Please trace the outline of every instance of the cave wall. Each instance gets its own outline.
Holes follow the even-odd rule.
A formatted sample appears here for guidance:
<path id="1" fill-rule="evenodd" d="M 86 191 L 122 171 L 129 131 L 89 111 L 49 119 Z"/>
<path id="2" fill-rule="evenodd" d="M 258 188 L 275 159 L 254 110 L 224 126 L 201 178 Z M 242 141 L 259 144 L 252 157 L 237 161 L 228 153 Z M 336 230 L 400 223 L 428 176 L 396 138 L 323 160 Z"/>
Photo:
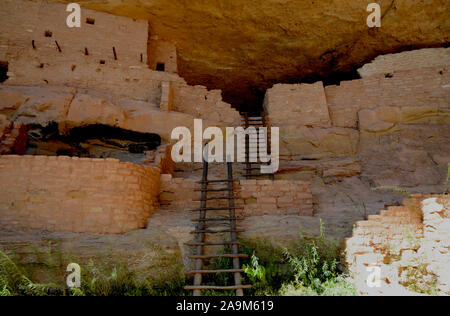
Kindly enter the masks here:
<path id="1" fill-rule="evenodd" d="M 450 155 L 450 75 L 448 70 L 450 49 L 429 49 L 424 53 L 402 53 L 377 59 L 368 67 L 363 68 L 364 78 L 358 80 L 344 81 L 338 86 L 329 86 L 323 87 L 322 83 L 294 85 L 276 85 L 266 93 L 265 107 L 271 126 L 280 126 L 280 154 L 285 166 L 312 159 L 323 168 L 324 162 L 334 161 L 335 165 L 331 167 L 345 175 L 358 173 L 346 172 L 345 164 L 351 160 L 362 166 L 362 176 L 373 185 L 394 185 L 409 186 L 441 184 L 445 176 Z M 397 68 L 398 60 L 402 61 Z"/>

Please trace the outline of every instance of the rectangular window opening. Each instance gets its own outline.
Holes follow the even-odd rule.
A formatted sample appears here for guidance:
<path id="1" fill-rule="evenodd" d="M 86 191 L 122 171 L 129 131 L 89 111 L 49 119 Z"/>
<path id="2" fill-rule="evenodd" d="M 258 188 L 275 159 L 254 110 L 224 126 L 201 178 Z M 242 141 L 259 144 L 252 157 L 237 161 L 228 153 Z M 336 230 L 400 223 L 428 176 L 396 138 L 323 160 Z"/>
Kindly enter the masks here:
<path id="1" fill-rule="evenodd" d="M 9 63 L 6 61 L 0 61 L 0 83 L 2 83 L 8 79 L 9 78 L 7 74 L 8 73 L 8 69 Z"/>
<path id="2" fill-rule="evenodd" d="M 156 71 L 160 71 L 164 72 L 165 70 L 165 64 L 163 63 L 157 63 L 156 66 Z"/>

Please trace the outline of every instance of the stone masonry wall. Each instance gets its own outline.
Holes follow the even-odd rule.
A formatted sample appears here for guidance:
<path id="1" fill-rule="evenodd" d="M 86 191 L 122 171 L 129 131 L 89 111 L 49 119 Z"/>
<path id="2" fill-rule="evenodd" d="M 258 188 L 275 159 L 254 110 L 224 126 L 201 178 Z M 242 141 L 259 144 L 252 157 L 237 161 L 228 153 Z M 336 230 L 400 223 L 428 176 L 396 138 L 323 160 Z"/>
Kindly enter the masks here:
<path id="1" fill-rule="evenodd" d="M 238 199 L 235 205 L 243 207 L 243 216 L 268 215 L 288 215 L 313 216 L 313 200 L 310 188 L 310 183 L 303 181 L 275 180 L 276 181 L 266 180 L 239 180 L 240 185 L 237 192 Z"/>
<path id="2" fill-rule="evenodd" d="M 177 54 L 176 47 L 174 44 L 161 40 L 157 40 L 150 38 L 148 42 L 148 64 L 150 69 L 157 70 L 159 64 L 164 65 L 164 71 L 171 73 L 176 73 L 178 69 L 177 66 Z"/>
<path id="3" fill-rule="evenodd" d="M 280 170 L 304 168 L 305 160 L 311 168 L 321 169 L 321 173 L 325 173 L 326 165 L 331 165 L 338 175 L 354 175 L 362 172 L 363 178 L 377 186 L 383 185 L 412 186 L 424 185 L 433 186 L 442 184 L 450 155 L 450 76 L 448 69 L 450 62 L 450 48 L 422 50 L 391 55 L 385 58 L 377 58 L 374 63 L 378 72 L 366 71 L 363 79 L 342 82 L 337 86 L 329 86 L 323 87 L 322 83 L 290 85 L 278 84 L 267 91 L 264 104 L 270 126 L 280 126 Z M 356 161 L 362 168 L 355 167 L 353 162 L 351 170 L 347 168 L 349 161 Z M 383 74 L 378 73 L 385 66 L 390 69 L 389 73 Z"/>
<path id="4" fill-rule="evenodd" d="M 273 181 L 267 180 L 239 180 L 234 182 L 235 190 L 235 205 L 240 208 L 237 212 L 244 216 L 279 215 L 288 215 L 313 216 L 313 201 L 309 183 L 302 181 L 277 180 Z M 200 185 L 196 179 L 174 178 L 169 175 L 161 175 L 161 188 L 160 201 L 161 205 L 168 207 L 172 209 L 183 210 L 193 209 L 200 206 L 199 202 L 192 202 L 200 198 L 200 192 L 193 191 L 200 188 Z M 207 206 L 226 206 L 214 201 L 209 201 Z"/>
<path id="5" fill-rule="evenodd" d="M 201 118 L 207 121 L 213 122 L 217 122 L 224 126 L 232 127 L 237 126 L 242 126 L 243 124 L 240 114 L 227 103 L 222 101 L 221 90 L 214 90 L 208 91 L 204 86 L 189 86 L 184 84 L 176 83 L 174 86 L 174 93 L 173 98 L 174 110 L 177 111 L 189 114 L 197 118 Z"/>
<path id="6" fill-rule="evenodd" d="M 359 291 L 364 294 L 394 294 L 398 295 L 413 288 L 407 288 L 414 282 L 415 287 L 424 289 L 428 286 L 434 287 L 443 294 L 450 294 L 450 276 L 446 270 L 449 261 L 448 226 L 450 222 L 449 215 L 449 197 L 444 195 L 434 197 L 419 195 L 414 195 L 412 199 L 406 199 L 403 203 L 407 206 L 394 206 L 382 211 L 379 215 L 370 215 L 367 221 L 357 222 L 353 232 L 353 236 L 345 241 L 346 263 Z M 377 288 L 370 288 L 365 284 L 369 275 L 367 267 L 376 266 L 381 269 L 381 286 Z"/>
<path id="7" fill-rule="evenodd" d="M 49 84 L 88 88 L 92 88 L 114 95 L 132 95 L 137 99 L 153 102 L 157 102 L 160 92 L 160 82 L 166 80 L 179 80 L 179 78 L 166 73 L 150 71 L 147 66 L 147 52 L 148 22 L 141 20 L 134 20 L 82 8 L 82 24 L 80 28 L 69 28 L 66 24 L 67 13 L 66 5 L 49 3 L 42 1 L 33 2 L 25 0 L 2 1 L 2 9 L 0 13 L 0 60 L 8 62 L 9 67 L 7 83 L 13 85 L 44 85 Z M 113 48 L 116 50 L 117 60 L 115 60 Z M 88 18 L 95 22 L 91 24 L 87 23 Z M 59 52 L 56 41 L 60 48 Z"/>
<path id="8" fill-rule="evenodd" d="M 86 159 L 63 157 L 29 156 L 0 156 L 0 184 L 2 193 L 0 197 L 0 226 L 21 230 L 38 230 L 114 234 L 122 233 L 145 227 L 148 219 L 158 206 L 158 197 L 160 185 L 160 169 L 141 166 L 130 163 L 124 163 L 114 159 Z"/>
<path id="9" fill-rule="evenodd" d="M 70 12 L 66 12 L 66 5 L 62 4 L 48 3 L 47 1 L 3 0 L 0 15 L 0 39 L 2 43 L 0 47 L 0 59 L 5 59 L 13 63 L 21 54 L 35 52 L 35 63 L 39 62 L 39 58 L 47 56 L 45 62 L 57 57 L 61 60 L 71 60 L 78 55 L 83 56 L 87 47 L 89 58 L 98 62 L 103 59 L 107 64 L 114 61 L 113 46 L 116 50 L 118 63 L 124 66 L 141 65 L 141 53 L 145 64 L 147 60 L 148 23 L 143 20 L 135 20 L 125 17 L 117 16 L 83 8 L 81 10 L 81 27 L 69 28 L 65 22 Z M 56 40 L 61 49 L 61 53 L 57 50 Z M 34 40 L 34 50 L 32 45 Z"/>
<path id="10" fill-rule="evenodd" d="M 439 67 L 444 64 L 450 64 L 450 55 L 445 48 L 432 48 L 430 49 L 422 49 L 411 51 L 407 51 L 400 54 L 389 54 L 380 56 L 376 58 L 370 63 L 366 64 L 358 70 L 358 72 L 362 78 L 374 76 L 384 76 L 388 74 L 392 74 L 397 71 L 410 70 L 421 68 Z"/>
<path id="11" fill-rule="evenodd" d="M 448 266 L 450 259 L 450 197 L 447 195 L 430 198 L 423 200 L 421 204 L 423 216 L 424 236 L 421 242 L 421 247 L 417 252 L 427 264 L 426 268 L 426 272 L 436 277 L 436 289 L 442 293 L 450 296 L 450 273 Z"/>
<path id="12" fill-rule="evenodd" d="M 192 209 L 199 206 L 199 202 L 193 202 L 194 199 L 199 199 L 200 195 L 200 192 L 195 192 L 194 190 L 199 188 L 198 180 L 193 179 L 181 178 L 175 178 L 168 174 L 161 174 L 161 191 L 159 197 L 160 203 L 162 207 L 166 207 L 177 210 L 181 211 L 185 210 Z"/>
<path id="13" fill-rule="evenodd" d="M 109 101 L 122 105 L 124 97 L 142 102 L 140 111 L 162 106 L 162 110 L 168 110 L 171 102 L 174 111 L 184 112 L 197 118 L 212 120 L 212 124 L 231 124 L 239 119 L 239 113 L 221 100 L 220 91 L 208 91 L 204 86 L 189 87 L 184 80 L 176 74 L 176 55 L 173 50 L 161 49 L 160 45 L 153 45 L 154 41 L 148 39 L 148 21 L 138 20 L 116 16 L 82 8 L 82 28 L 68 28 L 65 21 L 69 14 L 66 10 L 66 5 L 51 3 L 44 1 L 16 0 L 4 0 L 0 12 L 0 61 L 8 64 L 8 79 L 4 84 L 12 86 L 65 86 L 90 90 L 108 96 Z M 147 48 L 156 61 L 166 61 L 166 71 L 156 71 L 148 65 Z M 169 101 L 163 95 L 168 85 L 174 87 Z M 11 25 L 18 26 L 11 29 Z"/>
<path id="14" fill-rule="evenodd" d="M 0 155 L 9 154 L 23 154 L 25 153 L 28 134 L 27 135 L 26 127 L 23 123 L 19 122 L 12 122 L 4 115 L 0 115 Z"/>

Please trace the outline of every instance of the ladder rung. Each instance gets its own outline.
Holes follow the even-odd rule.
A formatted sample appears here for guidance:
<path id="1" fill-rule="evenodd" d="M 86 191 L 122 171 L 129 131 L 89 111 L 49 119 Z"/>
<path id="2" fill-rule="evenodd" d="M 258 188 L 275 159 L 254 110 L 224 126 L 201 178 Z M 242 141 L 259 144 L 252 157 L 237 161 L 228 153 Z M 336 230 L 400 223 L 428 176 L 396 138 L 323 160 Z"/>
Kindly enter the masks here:
<path id="1" fill-rule="evenodd" d="M 248 258 L 248 255 L 246 254 L 216 254 L 214 255 L 195 255 L 187 256 L 191 259 L 204 259 L 221 258 Z"/>
<path id="2" fill-rule="evenodd" d="M 220 200 L 222 199 L 227 200 L 234 199 L 234 197 L 222 196 L 218 196 L 220 197 L 211 197 L 203 199 L 195 199 L 191 201 L 198 202 L 214 200 Z"/>
<path id="3" fill-rule="evenodd" d="M 192 212 L 201 211 L 212 211 L 223 210 L 242 209 L 242 207 L 232 207 L 226 206 L 228 207 L 223 206 L 225 207 L 207 207 L 196 209 L 190 210 L 188 210 Z"/>
<path id="4" fill-rule="evenodd" d="M 196 189 L 193 191 L 198 192 L 220 192 L 233 190 L 230 188 L 219 188 L 217 189 Z"/>
<path id="5" fill-rule="evenodd" d="M 228 180 L 212 180 L 202 181 L 198 181 L 197 183 L 203 184 L 207 183 L 205 184 L 212 183 L 221 183 L 232 182 L 235 180 L 226 179 Z"/>
<path id="6" fill-rule="evenodd" d="M 236 233 L 245 232 L 245 230 L 233 229 L 228 229 L 224 230 L 196 230 L 191 232 L 191 234 L 211 234 L 228 233 Z"/>
<path id="7" fill-rule="evenodd" d="M 231 218 L 216 218 L 198 219 L 194 219 L 191 221 L 196 222 L 205 222 L 222 221 L 229 221 L 244 220 L 244 218 L 240 217 L 239 218 L 235 217 Z"/>
<path id="8" fill-rule="evenodd" d="M 231 245 L 241 245 L 241 243 L 237 241 L 236 242 L 230 241 L 225 241 L 221 242 L 191 242 L 185 243 L 185 245 L 190 246 L 214 246 Z"/>
<path id="9" fill-rule="evenodd" d="M 242 269 L 219 269 L 217 270 L 195 270 L 187 272 L 186 274 L 208 274 L 225 273 L 242 273 L 245 271 Z"/>
<path id="10" fill-rule="evenodd" d="M 274 174 L 247 174 L 249 175 L 245 175 L 248 176 L 262 177 L 267 176 L 271 176 Z"/>
<path id="11" fill-rule="evenodd" d="M 207 286 L 185 286 L 184 289 L 187 290 L 232 290 L 245 289 L 249 289 L 253 287 L 250 285 L 229 286 L 209 286 L 205 285 Z"/>

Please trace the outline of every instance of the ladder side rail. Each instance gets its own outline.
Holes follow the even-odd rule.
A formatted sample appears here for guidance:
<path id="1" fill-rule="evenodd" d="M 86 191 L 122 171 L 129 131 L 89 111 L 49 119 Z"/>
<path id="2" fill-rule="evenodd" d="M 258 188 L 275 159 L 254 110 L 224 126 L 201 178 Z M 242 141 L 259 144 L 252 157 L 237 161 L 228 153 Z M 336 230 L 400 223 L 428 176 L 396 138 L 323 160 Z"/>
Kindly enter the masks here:
<path id="1" fill-rule="evenodd" d="M 228 183 L 229 192 L 228 192 L 230 199 L 229 198 L 230 216 L 230 234 L 231 242 L 237 242 L 236 223 L 235 216 L 234 199 L 233 184 L 232 163 L 228 162 L 227 166 L 228 172 L 228 180 L 230 180 Z M 240 287 L 242 286 L 241 278 L 241 274 L 238 272 L 234 273 L 235 286 Z M 239 257 L 231 259 L 233 260 L 233 269 L 237 270 L 241 268 L 240 265 L 240 261 Z M 239 247 L 236 243 L 231 246 L 232 252 L 236 256 L 239 252 Z M 243 288 L 236 288 L 236 296 L 243 296 Z"/>

